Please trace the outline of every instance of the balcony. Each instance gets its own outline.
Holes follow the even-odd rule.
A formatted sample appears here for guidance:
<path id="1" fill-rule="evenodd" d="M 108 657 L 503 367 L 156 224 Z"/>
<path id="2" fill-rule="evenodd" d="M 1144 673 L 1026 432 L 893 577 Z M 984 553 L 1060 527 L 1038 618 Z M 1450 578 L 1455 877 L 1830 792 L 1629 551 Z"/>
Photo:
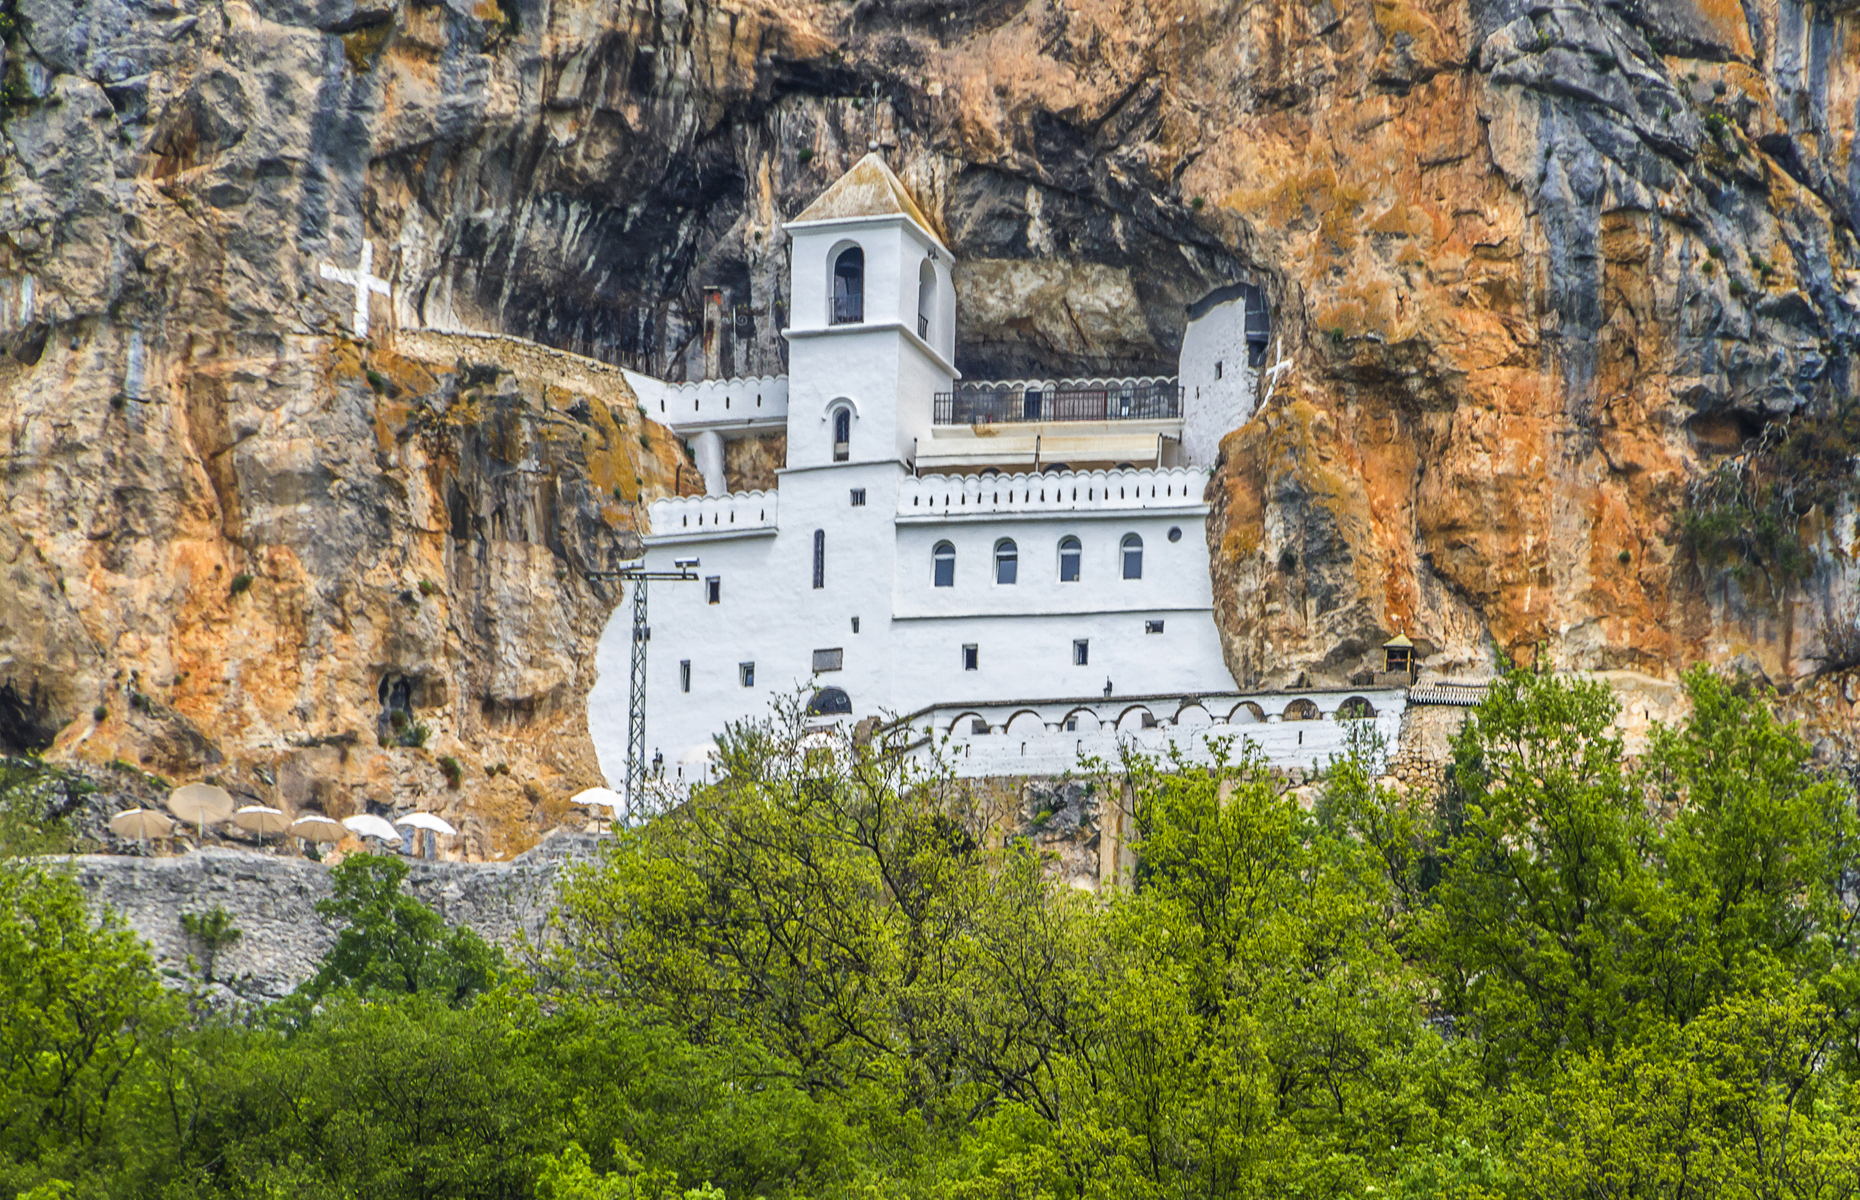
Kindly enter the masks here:
<path id="1" fill-rule="evenodd" d="M 953 392 L 936 393 L 933 402 L 933 424 L 943 426 L 1008 424 L 1038 422 L 1156 421 L 1182 418 L 1182 390 L 1175 378 L 1149 379 L 984 383 L 964 386 Z"/>
<path id="2" fill-rule="evenodd" d="M 842 294 L 832 297 L 831 325 L 842 325 L 863 323 L 863 294 Z"/>

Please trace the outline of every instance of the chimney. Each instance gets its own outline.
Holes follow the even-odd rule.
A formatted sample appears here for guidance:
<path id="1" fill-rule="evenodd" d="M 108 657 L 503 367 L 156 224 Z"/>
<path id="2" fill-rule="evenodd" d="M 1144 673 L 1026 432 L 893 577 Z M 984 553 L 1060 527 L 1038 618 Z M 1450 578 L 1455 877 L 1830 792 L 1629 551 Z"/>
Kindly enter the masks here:
<path id="1" fill-rule="evenodd" d="M 702 342 L 705 379 L 723 378 L 722 362 L 723 354 L 723 290 L 718 287 L 707 287 L 703 289 Z"/>

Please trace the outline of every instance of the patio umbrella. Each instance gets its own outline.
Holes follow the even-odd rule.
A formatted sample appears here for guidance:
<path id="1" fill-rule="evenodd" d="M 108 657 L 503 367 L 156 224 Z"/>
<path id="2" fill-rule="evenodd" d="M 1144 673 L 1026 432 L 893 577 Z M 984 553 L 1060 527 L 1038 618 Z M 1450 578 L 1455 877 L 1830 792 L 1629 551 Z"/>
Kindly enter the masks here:
<path id="1" fill-rule="evenodd" d="M 110 828 L 119 836 L 140 841 L 152 838 L 165 838 L 171 836 L 173 831 L 173 820 L 156 810 L 137 807 L 125 810 L 114 815 L 109 821 Z"/>
<path id="2" fill-rule="evenodd" d="M 582 791 L 571 798 L 570 804 L 592 807 L 595 811 L 596 833 L 599 834 L 600 808 L 612 809 L 612 819 L 617 821 L 626 807 L 624 798 L 619 793 L 604 787 L 596 787 Z"/>
<path id="3" fill-rule="evenodd" d="M 167 803 L 170 812 L 183 821 L 196 824 L 198 833 L 204 838 L 204 824 L 221 822 L 233 816 L 234 804 L 231 795 L 220 787 L 202 783 L 192 783 L 172 791 Z"/>
<path id="4" fill-rule="evenodd" d="M 288 833 L 308 841 L 326 844 L 333 844 L 341 840 L 345 833 L 343 825 L 333 819 L 319 813 L 310 813 L 300 817 L 289 826 Z"/>
<path id="5" fill-rule="evenodd" d="M 455 836 L 458 831 L 446 821 L 433 814 L 422 812 L 414 812 L 398 818 L 392 824 L 399 826 L 405 826 Z"/>
<path id="6" fill-rule="evenodd" d="M 345 818 L 341 824 L 359 836 L 370 837 L 397 843 L 401 840 L 401 833 L 389 822 L 378 816 L 364 814 Z"/>
<path id="7" fill-rule="evenodd" d="M 247 830 L 258 834 L 262 841 L 265 836 L 284 832 L 290 824 L 290 819 L 281 809 L 260 805 L 250 805 L 239 808 L 233 815 L 234 823 Z"/>

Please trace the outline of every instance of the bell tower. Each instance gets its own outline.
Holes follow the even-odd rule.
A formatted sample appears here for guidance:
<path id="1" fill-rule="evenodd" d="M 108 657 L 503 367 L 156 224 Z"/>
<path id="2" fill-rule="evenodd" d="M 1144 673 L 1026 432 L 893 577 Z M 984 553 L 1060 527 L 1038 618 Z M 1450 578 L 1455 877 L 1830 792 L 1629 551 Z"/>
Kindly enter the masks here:
<path id="1" fill-rule="evenodd" d="M 919 439 L 928 444 L 934 394 L 952 390 L 955 308 L 953 257 L 909 192 L 876 152 L 860 160 L 785 227 L 790 237 L 790 326 L 782 332 L 789 341 L 788 467 L 912 460 Z"/>

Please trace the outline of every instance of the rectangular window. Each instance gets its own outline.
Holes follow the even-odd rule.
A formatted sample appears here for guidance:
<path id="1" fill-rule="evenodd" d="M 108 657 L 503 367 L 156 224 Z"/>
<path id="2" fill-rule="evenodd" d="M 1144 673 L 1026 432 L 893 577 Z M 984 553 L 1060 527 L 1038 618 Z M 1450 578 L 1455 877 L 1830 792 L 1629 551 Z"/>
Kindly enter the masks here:
<path id="1" fill-rule="evenodd" d="M 720 604 L 721 581 L 719 577 L 708 577 L 705 582 L 707 603 L 711 605 Z"/>
<path id="2" fill-rule="evenodd" d="M 1223 362 L 1218 360 L 1216 361 L 1214 374 L 1217 380 L 1223 378 Z"/>
<path id="3" fill-rule="evenodd" d="M 1164 631 L 1164 620 L 1145 620 L 1145 630 L 1146 634 L 1162 634 Z"/>
<path id="4" fill-rule="evenodd" d="M 964 671 L 974 671 L 978 669 L 978 646 L 973 644 L 964 644 L 962 648 L 962 662 Z"/>
<path id="5" fill-rule="evenodd" d="M 1081 666 L 1088 665 L 1088 655 L 1089 647 L 1087 639 L 1078 639 L 1073 642 L 1073 660 L 1075 665 Z"/>
<path id="6" fill-rule="evenodd" d="M 824 530 L 816 530 L 814 534 L 813 555 L 813 577 L 812 586 L 816 589 L 824 589 L 824 543 L 825 539 Z"/>
<path id="7" fill-rule="evenodd" d="M 989 726 L 986 721 L 979 718 L 974 718 L 971 723 L 971 731 L 972 735 L 985 735 L 989 733 Z"/>
<path id="8" fill-rule="evenodd" d="M 851 619 L 851 631 L 855 634 L 859 633 L 860 629 L 860 618 L 854 615 Z"/>
<path id="9" fill-rule="evenodd" d="M 691 690 L 691 661 L 682 659 L 679 666 L 680 684 L 680 691 L 688 694 Z"/>
<path id="10" fill-rule="evenodd" d="M 843 657 L 843 648 L 833 648 L 831 649 L 815 649 L 812 654 L 812 670 L 816 673 L 838 671 L 842 669 Z"/>
<path id="11" fill-rule="evenodd" d="M 742 687 L 749 688 L 755 686 L 755 662 L 741 662 L 739 666 L 739 675 Z"/>
<path id="12" fill-rule="evenodd" d="M 866 505 L 866 489 L 862 488 L 850 489 L 850 505 L 853 507 L 862 507 Z"/>

